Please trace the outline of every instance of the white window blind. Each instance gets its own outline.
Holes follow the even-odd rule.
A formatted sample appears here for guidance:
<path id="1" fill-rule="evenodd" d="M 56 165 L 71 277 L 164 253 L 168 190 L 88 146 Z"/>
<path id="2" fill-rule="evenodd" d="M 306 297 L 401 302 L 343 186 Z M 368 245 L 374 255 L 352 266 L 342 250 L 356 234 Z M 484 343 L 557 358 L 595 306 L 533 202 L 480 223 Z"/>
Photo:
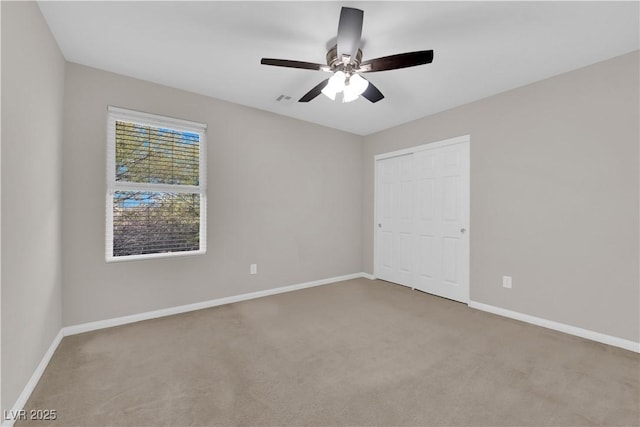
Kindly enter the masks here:
<path id="1" fill-rule="evenodd" d="M 108 108 L 108 131 L 106 227 L 106 261 L 113 261 L 206 253 L 206 170 L 205 147 L 206 125 L 192 122 L 111 107 Z"/>

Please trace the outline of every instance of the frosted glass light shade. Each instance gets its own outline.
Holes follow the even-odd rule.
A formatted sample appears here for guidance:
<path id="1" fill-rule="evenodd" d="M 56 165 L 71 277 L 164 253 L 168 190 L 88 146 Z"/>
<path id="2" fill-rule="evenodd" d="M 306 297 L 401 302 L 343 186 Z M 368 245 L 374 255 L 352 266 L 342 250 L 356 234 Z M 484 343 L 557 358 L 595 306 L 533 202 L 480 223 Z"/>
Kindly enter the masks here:
<path id="1" fill-rule="evenodd" d="M 358 98 L 359 95 L 354 87 L 350 85 L 346 85 L 344 89 L 343 96 L 343 103 L 346 103 L 351 102 Z"/>
<path id="2" fill-rule="evenodd" d="M 341 71 L 338 71 L 330 78 L 326 87 L 330 87 L 333 91 L 333 92 L 338 93 L 342 91 L 344 89 L 345 85 L 345 81 L 346 77 L 345 73 Z"/>
<path id="3" fill-rule="evenodd" d="M 326 85 L 322 90 L 321 92 L 326 96 L 332 100 L 335 100 L 336 96 L 336 91 L 331 88 L 330 85 Z"/>
<path id="4" fill-rule="evenodd" d="M 369 82 L 358 74 L 354 74 L 350 77 L 349 82 L 349 86 L 354 88 L 353 89 L 355 93 L 357 93 L 358 96 L 362 94 L 367 88 L 369 84 Z"/>

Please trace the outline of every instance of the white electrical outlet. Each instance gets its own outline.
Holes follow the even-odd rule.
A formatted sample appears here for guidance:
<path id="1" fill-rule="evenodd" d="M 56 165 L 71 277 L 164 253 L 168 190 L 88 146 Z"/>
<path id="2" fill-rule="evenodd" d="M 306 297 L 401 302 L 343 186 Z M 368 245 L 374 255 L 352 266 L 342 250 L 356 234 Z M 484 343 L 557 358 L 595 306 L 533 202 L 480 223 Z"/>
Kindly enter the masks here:
<path id="1" fill-rule="evenodd" d="M 257 274 L 257 264 L 251 264 L 250 267 L 250 274 L 254 275 Z"/>
<path id="2" fill-rule="evenodd" d="M 511 289 L 512 287 L 512 277 L 510 276 L 503 276 L 502 281 L 502 286 L 505 288 L 507 288 Z"/>

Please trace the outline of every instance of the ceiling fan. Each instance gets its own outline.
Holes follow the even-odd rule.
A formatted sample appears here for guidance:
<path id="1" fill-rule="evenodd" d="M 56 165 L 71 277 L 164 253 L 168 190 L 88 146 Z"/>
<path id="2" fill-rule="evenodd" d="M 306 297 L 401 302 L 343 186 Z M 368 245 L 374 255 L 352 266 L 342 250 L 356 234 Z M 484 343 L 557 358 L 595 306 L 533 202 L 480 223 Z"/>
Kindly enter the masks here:
<path id="1" fill-rule="evenodd" d="M 327 65 L 300 61 L 268 58 L 261 58 L 261 64 L 276 66 L 329 72 L 333 74 L 330 78 L 325 79 L 300 98 L 298 102 L 308 102 L 315 98 L 322 93 L 334 101 L 338 93 L 343 93 L 342 102 L 350 102 L 361 96 L 374 103 L 379 101 L 385 97 L 373 84 L 359 74 L 365 73 L 392 70 L 431 63 L 433 59 L 433 50 L 428 50 L 404 53 L 363 61 L 360 46 L 363 22 L 363 11 L 355 8 L 342 7 L 338 26 L 337 43 L 326 54 Z"/>

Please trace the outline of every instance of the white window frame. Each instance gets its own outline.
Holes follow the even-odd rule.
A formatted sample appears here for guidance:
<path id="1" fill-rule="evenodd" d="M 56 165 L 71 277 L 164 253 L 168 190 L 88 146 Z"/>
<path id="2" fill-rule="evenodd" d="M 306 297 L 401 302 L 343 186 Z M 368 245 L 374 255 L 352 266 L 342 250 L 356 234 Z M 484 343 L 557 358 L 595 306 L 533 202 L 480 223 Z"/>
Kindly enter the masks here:
<path id="1" fill-rule="evenodd" d="M 187 256 L 205 254 L 207 245 L 206 230 L 206 208 L 207 204 L 206 191 L 206 135 L 207 125 L 199 123 L 115 107 L 108 105 L 107 134 L 107 171 L 106 212 L 106 237 L 105 254 L 106 262 L 114 262 L 149 259 Z M 113 256 L 113 198 L 116 191 L 146 191 L 179 193 L 200 194 L 199 250 L 135 255 Z M 115 170 L 116 130 L 116 120 L 146 126 L 169 128 L 174 130 L 195 133 L 199 135 L 199 186 L 182 185 L 117 182 Z"/>

